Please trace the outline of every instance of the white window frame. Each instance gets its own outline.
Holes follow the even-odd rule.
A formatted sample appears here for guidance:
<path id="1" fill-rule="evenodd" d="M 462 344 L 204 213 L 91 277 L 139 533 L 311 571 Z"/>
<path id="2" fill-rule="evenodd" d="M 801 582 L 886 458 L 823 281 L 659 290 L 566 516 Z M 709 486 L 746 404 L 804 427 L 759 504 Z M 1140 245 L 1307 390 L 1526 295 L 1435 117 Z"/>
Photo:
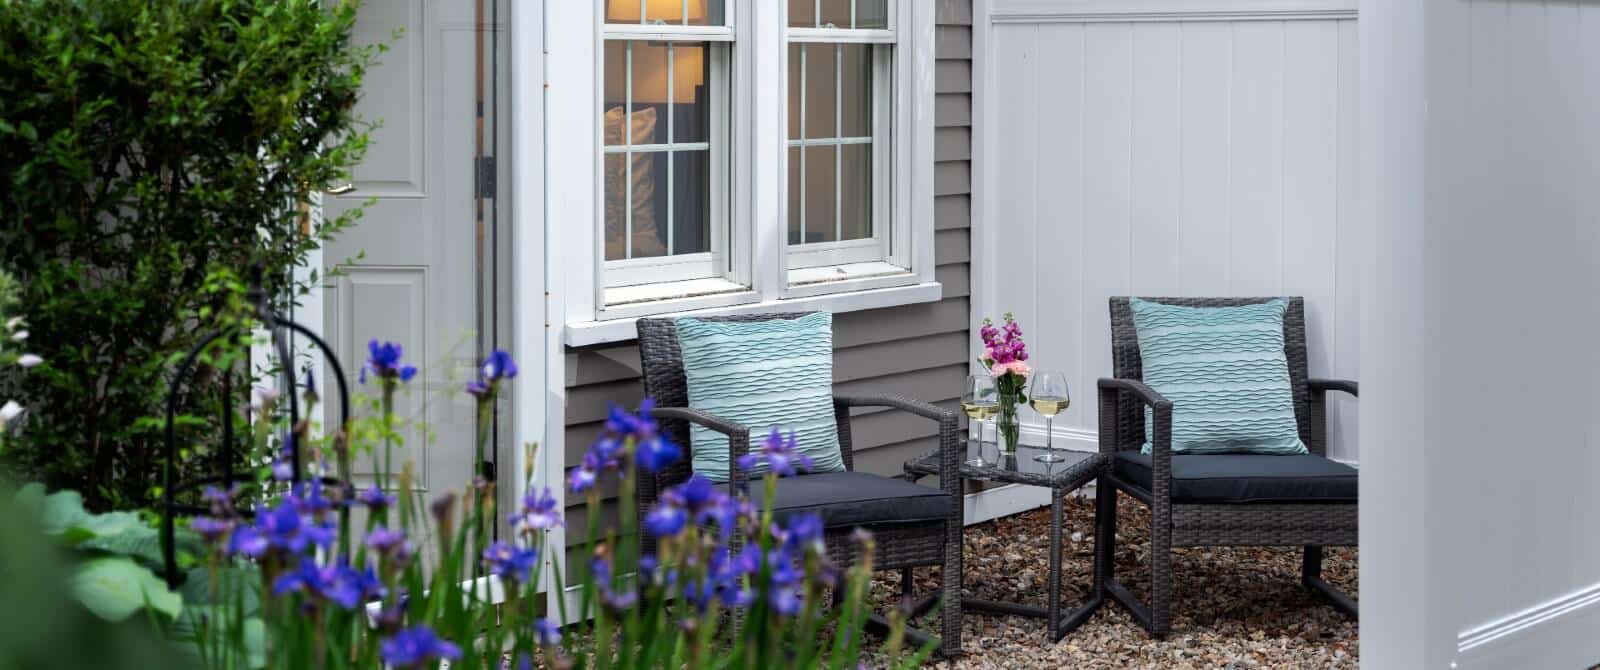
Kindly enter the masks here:
<path id="1" fill-rule="evenodd" d="M 603 300 L 609 305 L 626 299 L 615 295 L 630 293 L 610 289 L 720 278 L 734 284 L 741 280 L 732 262 L 731 240 L 743 236 L 734 233 L 730 207 L 731 113 L 731 84 L 735 46 L 735 8 L 729 8 L 724 26 L 605 23 L 602 15 L 602 41 L 623 41 L 631 57 L 626 70 L 628 92 L 624 108 L 625 141 L 619 145 L 604 145 L 604 128 L 599 146 L 603 156 L 623 155 L 626 188 L 632 187 L 633 154 L 703 149 L 707 151 L 710 177 L 709 214 L 710 244 L 707 252 L 602 261 Z M 674 114 L 667 114 L 666 143 L 634 144 L 632 136 L 632 45 L 642 41 L 709 45 L 705 57 L 710 65 L 710 129 L 706 142 L 678 142 L 674 134 Z M 666 221 L 662 225 L 667 235 L 669 255 L 673 247 L 674 171 L 669 161 L 665 186 L 667 197 Z M 624 243 L 631 255 L 633 206 L 630 198 L 624 210 L 625 224 Z M 672 54 L 669 50 L 667 89 L 669 100 L 674 92 Z M 602 220 L 596 227 L 600 249 L 604 249 L 603 203 Z M 603 193 L 604 159 L 600 163 Z M 603 61 L 605 51 L 603 42 L 599 52 Z M 598 91 L 603 101 L 603 81 Z M 718 54 L 719 48 L 730 53 Z"/>
<path id="2" fill-rule="evenodd" d="M 827 277 L 849 278 L 852 268 L 881 276 L 904 273 L 911 266 L 904 250 L 908 247 L 910 227 L 894 220 L 895 164 L 894 158 L 895 98 L 894 53 L 900 46 L 896 30 L 900 22 L 896 11 L 889 11 L 886 29 L 786 27 L 782 67 L 787 77 L 791 44 L 870 44 L 872 128 L 866 142 L 872 145 L 872 236 L 861 239 L 787 245 L 786 258 L 786 280 L 790 288 L 823 284 L 832 281 Z M 842 138 L 842 63 L 835 52 L 835 138 L 786 138 L 785 171 L 788 167 L 787 150 L 800 146 L 841 146 L 861 143 L 858 138 Z M 840 227 L 839 199 L 842 186 L 842 150 L 835 150 L 835 231 Z M 799 110 L 805 114 L 806 63 L 802 61 Z M 784 179 L 785 231 L 788 226 L 788 179 Z M 805 153 L 801 154 L 801 179 L 804 186 Z M 801 201 L 801 218 L 806 218 L 805 203 Z M 786 0 L 791 2 L 815 2 L 811 0 Z M 787 133 L 787 106 L 784 126 Z"/>
<path id="3" fill-rule="evenodd" d="M 880 260 L 790 269 L 787 239 L 787 52 L 789 39 L 822 29 L 788 29 L 786 3 L 769 0 L 727 0 L 727 26 L 622 26 L 603 23 L 603 3 L 547 10 L 546 127 L 547 195 L 545 216 L 551 292 L 562 292 L 557 317 L 566 347 L 633 340 L 637 317 L 807 310 L 842 312 L 935 301 L 943 294 L 934 276 L 933 175 L 934 5 L 920 0 L 890 0 L 890 31 L 854 30 L 848 36 L 828 35 L 830 40 L 861 41 L 893 34 L 891 148 L 885 158 L 894 174 L 884 206 L 891 212 L 874 223 L 891 237 L 889 255 Z M 603 124 L 599 116 L 605 35 L 623 33 L 700 42 L 727 32 L 732 40 L 728 175 L 733 191 L 726 200 L 731 224 L 726 276 L 607 287 L 604 246 Z"/>

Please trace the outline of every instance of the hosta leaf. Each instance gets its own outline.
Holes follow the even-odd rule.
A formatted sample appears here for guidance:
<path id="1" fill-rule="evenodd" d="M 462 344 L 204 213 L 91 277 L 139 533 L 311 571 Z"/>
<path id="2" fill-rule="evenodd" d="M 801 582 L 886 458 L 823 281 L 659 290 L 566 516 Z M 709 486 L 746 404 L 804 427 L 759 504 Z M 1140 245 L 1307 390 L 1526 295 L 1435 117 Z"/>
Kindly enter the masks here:
<path id="1" fill-rule="evenodd" d="M 182 610 L 182 598 L 168 589 L 165 583 L 149 570 L 125 558 L 115 557 L 102 557 L 88 560 L 77 568 L 70 581 L 73 592 L 81 603 L 102 618 L 112 622 L 124 620 L 136 612 L 147 607 L 174 620 Z"/>

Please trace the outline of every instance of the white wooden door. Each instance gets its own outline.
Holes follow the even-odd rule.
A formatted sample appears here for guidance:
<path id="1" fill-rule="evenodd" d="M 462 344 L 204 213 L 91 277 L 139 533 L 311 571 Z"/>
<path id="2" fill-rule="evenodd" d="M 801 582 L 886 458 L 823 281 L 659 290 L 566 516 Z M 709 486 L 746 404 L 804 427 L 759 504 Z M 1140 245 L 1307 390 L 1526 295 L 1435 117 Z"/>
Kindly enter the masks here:
<path id="1" fill-rule="evenodd" d="M 357 23 L 358 42 L 389 42 L 389 48 L 367 75 L 358 109 L 363 118 L 382 124 L 374 130 L 367 158 L 353 173 L 354 192 L 326 197 L 324 207 L 330 217 L 373 199 L 360 221 L 323 250 L 323 265 L 339 269 L 323 286 L 324 329 L 352 378 L 367 358 L 367 342 L 374 339 L 401 343 L 407 361 L 423 370 L 396 401 L 397 412 L 409 420 L 402 447 L 394 453 L 396 469 L 405 461 L 414 463 L 418 486 L 430 500 L 446 491 L 463 491 L 474 471 L 475 408 L 463 389 L 483 351 L 495 345 L 496 263 L 495 202 L 481 197 L 475 173 L 479 154 L 496 155 L 492 121 L 497 108 L 493 0 L 384 0 L 363 5 Z M 359 459 L 354 474 L 359 487 L 374 479 L 376 461 Z M 377 394 L 377 386 L 355 384 L 355 393 Z"/>

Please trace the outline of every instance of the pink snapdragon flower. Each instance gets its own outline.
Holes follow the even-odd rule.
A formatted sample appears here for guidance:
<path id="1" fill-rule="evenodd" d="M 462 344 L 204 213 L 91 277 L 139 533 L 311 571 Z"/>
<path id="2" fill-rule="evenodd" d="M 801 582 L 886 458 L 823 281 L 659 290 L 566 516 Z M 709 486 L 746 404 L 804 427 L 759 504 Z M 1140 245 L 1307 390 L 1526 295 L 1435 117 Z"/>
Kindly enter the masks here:
<path id="1" fill-rule="evenodd" d="M 987 318 L 978 332 L 985 346 L 979 358 L 989 369 L 992 376 L 1000 377 L 1008 373 L 1012 373 L 1025 377 L 1031 374 L 1031 368 L 1026 362 L 1029 356 L 1026 345 L 1022 338 L 1022 330 L 1009 312 L 1004 317 L 1004 326 L 997 327 Z"/>

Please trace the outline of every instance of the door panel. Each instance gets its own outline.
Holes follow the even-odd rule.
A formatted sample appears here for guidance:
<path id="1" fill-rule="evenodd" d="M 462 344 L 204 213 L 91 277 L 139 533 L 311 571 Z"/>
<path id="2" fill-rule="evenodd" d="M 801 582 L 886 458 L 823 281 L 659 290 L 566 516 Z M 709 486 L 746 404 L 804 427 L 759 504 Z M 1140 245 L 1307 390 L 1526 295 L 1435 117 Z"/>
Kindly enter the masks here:
<path id="1" fill-rule="evenodd" d="M 366 360 L 369 339 L 391 340 L 404 346 L 406 360 L 423 370 L 396 399 L 396 412 L 408 420 L 403 446 L 394 452 L 395 467 L 408 460 L 414 463 L 418 487 L 431 498 L 445 491 L 463 491 L 474 471 L 475 407 L 461 388 L 473 373 L 480 345 L 474 328 L 479 316 L 478 272 L 494 272 L 477 261 L 473 172 L 477 43 L 473 0 L 388 0 L 363 5 L 356 30 L 361 43 L 388 41 L 390 47 L 368 73 L 359 114 L 377 124 L 365 162 L 353 171 L 354 192 L 326 198 L 325 207 L 330 217 L 373 199 L 360 220 L 324 249 L 325 263 L 338 271 L 324 286 L 324 319 L 331 344 L 353 372 Z M 355 473 L 358 486 L 371 482 L 379 464 L 370 456 L 358 459 Z M 376 395 L 377 386 L 369 381 L 355 392 Z"/>

